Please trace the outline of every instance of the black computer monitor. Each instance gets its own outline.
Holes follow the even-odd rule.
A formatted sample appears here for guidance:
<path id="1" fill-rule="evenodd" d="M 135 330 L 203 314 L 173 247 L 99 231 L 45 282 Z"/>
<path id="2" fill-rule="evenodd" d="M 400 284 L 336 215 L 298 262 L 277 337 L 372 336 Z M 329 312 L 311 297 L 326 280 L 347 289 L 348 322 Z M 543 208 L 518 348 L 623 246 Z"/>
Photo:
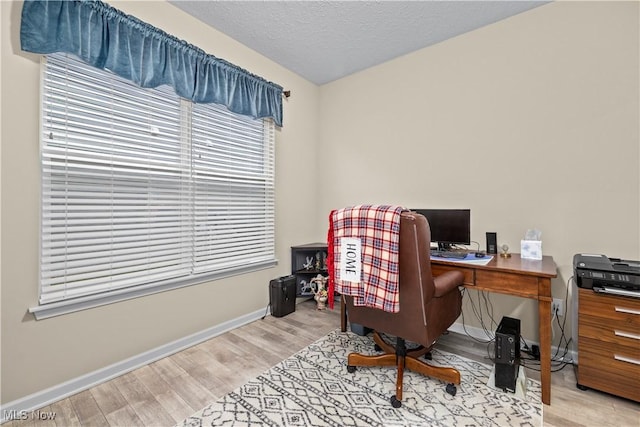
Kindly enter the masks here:
<path id="1" fill-rule="evenodd" d="M 427 219 L 429 223 L 431 232 L 431 242 L 437 242 L 439 250 L 446 250 L 451 248 L 451 246 L 457 244 L 466 245 L 470 245 L 470 209 L 411 209 L 415 212 L 424 215 Z"/>

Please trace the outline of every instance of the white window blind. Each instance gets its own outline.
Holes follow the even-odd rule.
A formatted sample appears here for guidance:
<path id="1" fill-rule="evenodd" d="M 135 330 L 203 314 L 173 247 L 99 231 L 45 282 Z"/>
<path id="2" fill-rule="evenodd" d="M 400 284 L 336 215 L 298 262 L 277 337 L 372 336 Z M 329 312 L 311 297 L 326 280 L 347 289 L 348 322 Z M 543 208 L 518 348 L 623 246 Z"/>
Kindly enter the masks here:
<path id="1" fill-rule="evenodd" d="M 42 179 L 41 280 L 40 304 L 100 297 L 111 294 L 189 284 L 270 265 L 275 262 L 274 126 L 271 120 L 254 119 L 238 115 L 214 104 L 194 104 L 179 98 L 170 88 L 144 89 L 111 73 L 96 69 L 66 54 L 51 54 L 43 61 L 42 136 L 41 150 Z"/>

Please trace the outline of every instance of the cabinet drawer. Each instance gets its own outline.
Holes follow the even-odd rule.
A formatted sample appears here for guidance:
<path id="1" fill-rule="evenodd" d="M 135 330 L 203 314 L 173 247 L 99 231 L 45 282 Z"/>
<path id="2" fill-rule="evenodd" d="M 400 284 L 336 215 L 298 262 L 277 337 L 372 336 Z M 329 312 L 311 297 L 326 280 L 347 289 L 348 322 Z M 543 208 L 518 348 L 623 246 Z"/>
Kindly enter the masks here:
<path id="1" fill-rule="evenodd" d="M 617 336 L 609 337 L 595 333 L 596 337 L 589 334 L 596 331 L 586 330 L 584 336 L 580 330 L 578 341 L 578 359 L 581 364 L 584 352 L 593 353 L 592 358 L 597 356 L 601 358 L 603 362 L 618 360 L 621 361 L 626 360 L 631 366 L 635 366 L 638 371 L 640 371 L 640 346 L 637 340 Z"/>
<path id="2" fill-rule="evenodd" d="M 578 383 L 582 385 L 637 401 L 640 401 L 640 387 L 637 386 L 640 382 L 640 359 L 636 359 L 613 352 L 605 351 L 601 351 L 606 348 L 602 346 L 594 346 L 593 343 L 585 343 L 585 346 L 580 342 L 578 372 Z M 581 338 L 581 342 L 586 340 Z"/>
<path id="3" fill-rule="evenodd" d="M 579 300 L 578 309 L 580 317 L 585 316 L 590 316 L 600 318 L 602 323 L 613 322 L 618 327 L 625 325 L 632 331 L 640 331 L 640 300 L 633 298 L 599 294 L 587 289 L 579 289 Z"/>
<path id="4" fill-rule="evenodd" d="M 504 272 L 496 272 L 492 271 L 478 270 L 476 273 L 476 287 L 479 289 L 485 288 L 497 292 L 537 299 L 539 294 L 538 285 L 538 280 L 536 277 L 514 274 L 507 274 Z"/>
<path id="5" fill-rule="evenodd" d="M 640 353 L 640 328 L 630 323 L 619 320 L 603 321 L 603 319 L 595 316 L 581 315 L 579 319 L 578 330 L 579 337 L 586 337 L 614 344 L 632 346 L 638 348 Z"/>

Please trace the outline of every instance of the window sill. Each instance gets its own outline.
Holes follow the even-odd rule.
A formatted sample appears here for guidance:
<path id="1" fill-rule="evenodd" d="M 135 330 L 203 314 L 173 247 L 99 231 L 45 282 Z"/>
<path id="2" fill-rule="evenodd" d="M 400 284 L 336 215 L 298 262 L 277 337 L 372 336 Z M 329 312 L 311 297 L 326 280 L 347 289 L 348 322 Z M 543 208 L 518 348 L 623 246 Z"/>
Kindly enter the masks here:
<path id="1" fill-rule="evenodd" d="M 277 260 L 271 260 L 249 266 L 199 277 L 196 279 L 192 278 L 183 280 L 122 289 L 102 294 L 94 295 L 40 305 L 27 309 L 34 316 L 36 320 L 41 320 L 57 316 L 71 313 L 136 298 L 211 281 L 270 268 L 277 265 Z"/>

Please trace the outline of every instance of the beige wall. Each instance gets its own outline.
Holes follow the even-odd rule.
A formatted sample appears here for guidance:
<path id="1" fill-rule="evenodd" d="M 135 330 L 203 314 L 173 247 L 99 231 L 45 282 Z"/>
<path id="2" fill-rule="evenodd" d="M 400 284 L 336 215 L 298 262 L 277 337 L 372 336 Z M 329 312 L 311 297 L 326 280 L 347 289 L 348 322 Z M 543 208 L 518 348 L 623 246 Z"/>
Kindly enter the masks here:
<path id="1" fill-rule="evenodd" d="M 39 186 L 39 57 L 19 50 L 19 31 L 21 2 L 2 2 L 1 6 L 2 48 L 1 52 L 2 134 L 1 197 L 2 239 L 1 316 L 2 330 L 1 401 L 6 403 L 55 385 L 245 314 L 265 309 L 268 302 L 267 281 L 290 271 L 290 246 L 314 240 L 313 224 L 316 220 L 315 193 L 309 190 L 317 176 L 313 153 L 317 145 L 319 101 L 319 88 L 205 25 L 166 2 L 108 2 L 114 6 L 201 48 L 279 84 L 293 92 L 284 105 L 284 127 L 277 132 L 276 149 L 277 256 L 281 263 L 274 268 L 40 321 L 36 321 L 26 311 L 38 302 Z"/>
<path id="2" fill-rule="evenodd" d="M 519 241 L 529 227 L 543 231 L 543 253 L 553 256 L 559 268 L 559 277 L 551 283 L 554 297 L 564 297 L 567 282 L 572 275 L 572 255 L 583 251 L 640 260 L 639 95 L 639 11 L 637 2 L 554 2 L 323 86 L 321 93 L 320 159 L 325 177 L 319 207 L 320 212 L 356 203 L 391 203 L 417 208 L 470 208 L 472 213 L 472 238 L 485 248 L 485 231 L 497 231 L 499 245 L 505 243 L 519 253 Z M 493 295 L 494 317 L 498 323 L 504 314 L 522 318 L 524 337 L 537 342 L 537 311 L 533 302 Z M 469 293 L 464 310 L 466 325 L 479 326 L 469 306 L 470 297 L 477 303 L 478 293 Z M 488 329 L 496 329 L 485 316 Z M 319 235 L 327 227 L 321 221 Z M 561 331 L 556 327 L 555 344 Z M 566 333 L 571 333 L 569 318 Z"/>
<path id="3" fill-rule="evenodd" d="M 292 90 L 292 97 L 285 103 L 284 126 L 277 134 L 277 255 L 281 262 L 276 268 L 35 322 L 26 310 L 37 304 L 39 205 L 38 133 L 39 69 L 37 56 L 19 51 L 20 2 L 0 2 L 2 85 L 1 221 L 2 403 L 9 402 L 266 306 L 268 279 L 289 272 L 290 245 L 324 240 L 329 209 L 357 203 L 397 203 L 412 207 L 471 207 L 473 239 L 484 247 L 484 231 L 498 231 L 499 242 L 515 248 L 526 228 L 537 227 L 543 231 L 544 252 L 557 260 L 560 276 L 553 284 L 554 295 L 562 296 L 571 272 L 571 255 L 582 250 L 638 259 L 640 255 L 638 95 L 638 3 L 587 3 L 549 4 L 319 88 L 163 2 L 108 2 L 112 5 L 219 56 Z M 493 296 L 495 318 L 509 313 L 523 319 L 526 337 L 537 340 L 535 310 L 530 302 Z M 473 325 L 471 310 L 465 306 L 465 320 Z M 451 178 L 452 183 L 436 180 L 437 175 Z"/>

